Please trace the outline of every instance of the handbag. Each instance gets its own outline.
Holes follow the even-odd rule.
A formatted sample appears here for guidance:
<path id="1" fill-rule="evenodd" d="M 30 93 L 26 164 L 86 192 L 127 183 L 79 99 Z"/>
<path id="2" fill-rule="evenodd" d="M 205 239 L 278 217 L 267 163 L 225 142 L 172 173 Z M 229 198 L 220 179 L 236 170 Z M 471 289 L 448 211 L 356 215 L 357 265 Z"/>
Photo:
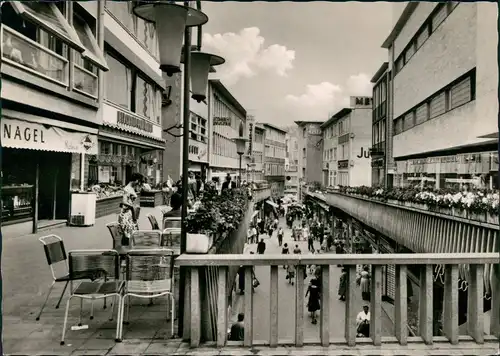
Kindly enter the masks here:
<path id="1" fill-rule="evenodd" d="M 252 282 L 253 289 L 254 288 L 255 288 L 259 286 L 260 284 L 260 283 L 257 278 L 254 278 Z"/>

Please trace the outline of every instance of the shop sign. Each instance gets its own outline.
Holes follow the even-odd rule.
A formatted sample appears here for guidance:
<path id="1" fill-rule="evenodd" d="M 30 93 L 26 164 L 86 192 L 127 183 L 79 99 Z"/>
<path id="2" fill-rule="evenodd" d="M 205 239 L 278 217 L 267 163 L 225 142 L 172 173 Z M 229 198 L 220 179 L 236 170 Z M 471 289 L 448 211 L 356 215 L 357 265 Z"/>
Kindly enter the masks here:
<path id="1" fill-rule="evenodd" d="M 339 160 L 338 163 L 338 169 L 347 169 L 349 166 L 349 161 L 347 160 Z"/>
<path id="2" fill-rule="evenodd" d="M 97 136 L 92 134 L 81 132 L 68 131 L 58 127 L 45 125 L 33 122 L 7 118 L 3 117 L 1 121 L 1 142 L 3 147 L 49 151 L 74 153 L 97 154 Z"/>
<path id="3" fill-rule="evenodd" d="M 249 123 L 249 142 L 248 151 L 248 155 L 250 155 L 252 154 L 253 146 L 253 122 Z"/>
<path id="4" fill-rule="evenodd" d="M 152 133 L 153 131 L 153 124 L 149 122 L 144 119 L 136 117 L 121 111 L 117 111 L 117 122 L 118 126 L 127 126 L 135 128 L 145 132 Z"/>
<path id="5" fill-rule="evenodd" d="M 229 117 L 214 117 L 213 122 L 214 122 L 214 126 L 231 126 L 231 118 Z"/>
<path id="6" fill-rule="evenodd" d="M 320 126 L 315 125 L 311 125 L 308 130 L 308 134 L 311 135 L 322 135 L 322 131 L 320 127 Z"/>

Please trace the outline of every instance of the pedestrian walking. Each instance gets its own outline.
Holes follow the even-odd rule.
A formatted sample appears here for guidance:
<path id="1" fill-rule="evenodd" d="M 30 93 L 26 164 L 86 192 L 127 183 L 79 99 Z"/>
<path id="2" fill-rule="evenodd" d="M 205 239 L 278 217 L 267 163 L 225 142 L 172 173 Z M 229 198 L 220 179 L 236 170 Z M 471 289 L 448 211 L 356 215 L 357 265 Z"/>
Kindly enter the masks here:
<path id="1" fill-rule="evenodd" d="M 258 231 L 255 225 L 253 225 L 252 228 L 252 243 L 256 243 L 258 242 L 258 238 L 259 236 Z"/>
<path id="2" fill-rule="evenodd" d="M 278 235 L 277 233 L 278 239 L 278 243 L 281 248 L 282 245 L 284 233 L 284 231 L 282 227 L 281 226 L 278 230 Z"/>
<path id="3" fill-rule="evenodd" d="M 312 235 L 309 235 L 307 242 L 308 240 L 308 250 L 312 253 L 316 252 L 315 251 L 314 244 L 314 240 Z"/>
<path id="4" fill-rule="evenodd" d="M 258 244 L 257 249 L 257 253 L 260 254 L 264 254 L 264 253 L 266 249 L 266 244 L 262 238 Z"/>
<path id="5" fill-rule="evenodd" d="M 268 234 L 271 239 L 272 236 L 274 231 L 273 228 L 273 224 L 270 223 L 268 229 Z"/>
<path id="6" fill-rule="evenodd" d="M 347 272 L 343 267 L 339 282 L 339 286 L 338 290 L 339 300 L 344 301 L 345 301 L 346 296 L 345 298 L 347 287 Z"/>
<path id="7" fill-rule="evenodd" d="M 310 313 L 312 321 L 311 319 L 312 324 L 317 324 L 316 313 L 319 309 L 320 311 L 320 293 L 321 295 L 319 284 L 317 280 L 316 279 L 312 279 L 309 285 L 306 293 L 306 297 L 309 296 L 308 302 L 307 304 L 308 310 L 311 314 Z"/>
<path id="8" fill-rule="evenodd" d="M 282 250 L 282 254 L 290 254 L 289 248 L 287 243 L 286 242 L 283 246 Z M 283 268 L 286 269 L 287 267 L 287 265 L 284 265 Z"/>
<path id="9" fill-rule="evenodd" d="M 253 242 L 253 233 L 252 226 L 249 226 L 248 230 L 247 231 L 247 242 L 250 244 L 254 243 Z"/>
<path id="10" fill-rule="evenodd" d="M 362 299 L 365 301 L 370 301 L 370 275 L 368 266 L 364 266 L 363 270 L 360 274 L 357 279 L 357 284 L 360 286 L 362 295 Z"/>

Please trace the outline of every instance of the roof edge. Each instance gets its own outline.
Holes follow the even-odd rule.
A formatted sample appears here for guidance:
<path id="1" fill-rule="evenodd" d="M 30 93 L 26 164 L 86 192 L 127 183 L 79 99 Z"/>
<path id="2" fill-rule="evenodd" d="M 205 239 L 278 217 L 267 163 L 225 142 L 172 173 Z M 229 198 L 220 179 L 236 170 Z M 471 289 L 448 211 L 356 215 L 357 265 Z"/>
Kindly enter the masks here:
<path id="1" fill-rule="evenodd" d="M 386 38 L 381 47 L 387 49 L 391 46 L 394 40 L 399 34 L 407 22 L 410 16 L 414 11 L 418 5 L 418 2 L 410 1 L 405 8 L 399 18 L 388 37 Z"/>
<path id="2" fill-rule="evenodd" d="M 245 118 L 246 119 L 247 112 L 246 110 L 240 103 L 231 93 L 222 82 L 218 79 L 209 79 L 209 83 L 213 85 L 216 89 L 220 91 L 223 96 L 229 101 L 231 105 L 235 106 L 235 107 Z"/>
<path id="3" fill-rule="evenodd" d="M 370 82 L 373 84 L 377 83 L 378 81 L 387 70 L 388 68 L 388 62 L 384 62 L 379 68 L 376 72 L 372 78 Z"/>

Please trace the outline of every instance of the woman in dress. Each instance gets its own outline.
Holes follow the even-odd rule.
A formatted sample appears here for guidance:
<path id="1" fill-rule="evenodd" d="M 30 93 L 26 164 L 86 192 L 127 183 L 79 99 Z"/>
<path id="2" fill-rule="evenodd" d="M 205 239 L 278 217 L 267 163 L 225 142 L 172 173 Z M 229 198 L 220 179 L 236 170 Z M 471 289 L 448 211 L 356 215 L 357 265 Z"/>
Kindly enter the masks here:
<path id="1" fill-rule="evenodd" d="M 364 266 L 363 271 L 362 271 L 357 279 L 357 284 L 360 286 L 362 294 L 362 299 L 365 301 L 370 301 L 370 275 L 368 266 Z"/>
<path id="2" fill-rule="evenodd" d="M 321 294 L 318 280 L 314 278 L 311 281 L 306 293 L 306 297 L 309 296 L 308 302 L 307 307 L 308 305 L 308 310 L 311 314 L 312 324 L 316 324 L 317 322 L 316 315 L 316 311 L 320 310 L 320 294 Z"/>
<path id="3" fill-rule="evenodd" d="M 137 222 L 139 208 L 138 210 L 137 197 L 137 191 L 141 188 L 143 181 L 143 175 L 134 172 L 128 184 L 125 186 L 122 203 L 120 204 L 121 210 L 118 217 L 118 222 L 121 228 L 123 235 L 121 244 L 126 246 L 130 245 L 130 241 L 133 231 L 139 230 Z"/>

